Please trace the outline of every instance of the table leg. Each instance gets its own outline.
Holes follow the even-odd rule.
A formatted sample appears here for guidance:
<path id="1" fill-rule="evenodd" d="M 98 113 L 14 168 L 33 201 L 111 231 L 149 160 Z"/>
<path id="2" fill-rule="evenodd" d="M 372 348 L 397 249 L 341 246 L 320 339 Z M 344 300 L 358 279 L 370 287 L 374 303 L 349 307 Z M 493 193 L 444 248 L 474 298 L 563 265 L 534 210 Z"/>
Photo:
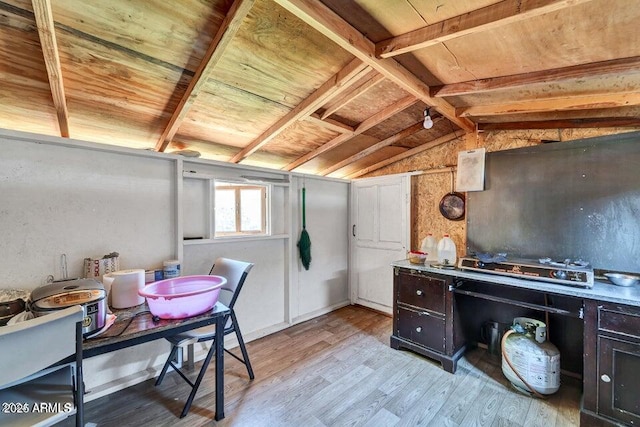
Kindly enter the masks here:
<path id="1" fill-rule="evenodd" d="M 224 325 L 225 316 L 218 316 L 215 323 L 216 331 L 215 330 L 216 336 L 215 342 L 216 350 L 215 371 L 216 391 L 215 404 L 216 408 L 215 413 L 215 420 L 218 421 L 224 419 Z"/>

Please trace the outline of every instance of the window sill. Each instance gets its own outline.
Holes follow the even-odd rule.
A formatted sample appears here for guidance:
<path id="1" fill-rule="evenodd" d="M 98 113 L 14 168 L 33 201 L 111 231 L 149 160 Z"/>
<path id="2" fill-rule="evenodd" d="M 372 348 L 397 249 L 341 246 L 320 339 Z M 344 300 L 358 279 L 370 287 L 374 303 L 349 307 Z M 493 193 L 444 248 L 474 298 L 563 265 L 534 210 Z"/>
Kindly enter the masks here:
<path id="1" fill-rule="evenodd" d="M 259 236 L 245 236 L 229 237 L 210 239 L 195 239 L 183 240 L 183 245 L 186 246 L 194 245 L 211 244 L 230 243 L 237 242 L 258 241 L 269 240 L 288 239 L 290 235 L 284 234 L 277 234 L 279 235 Z"/>

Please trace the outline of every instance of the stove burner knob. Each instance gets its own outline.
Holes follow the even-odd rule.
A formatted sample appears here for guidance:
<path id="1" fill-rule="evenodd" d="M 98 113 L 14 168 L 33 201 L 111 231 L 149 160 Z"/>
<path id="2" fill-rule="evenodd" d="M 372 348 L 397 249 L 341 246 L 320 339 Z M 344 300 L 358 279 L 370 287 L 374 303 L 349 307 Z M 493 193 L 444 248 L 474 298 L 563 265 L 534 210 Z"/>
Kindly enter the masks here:
<path id="1" fill-rule="evenodd" d="M 567 275 L 566 271 L 560 270 L 558 270 L 553 272 L 553 276 L 558 279 L 563 280 L 567 279 Z"/>

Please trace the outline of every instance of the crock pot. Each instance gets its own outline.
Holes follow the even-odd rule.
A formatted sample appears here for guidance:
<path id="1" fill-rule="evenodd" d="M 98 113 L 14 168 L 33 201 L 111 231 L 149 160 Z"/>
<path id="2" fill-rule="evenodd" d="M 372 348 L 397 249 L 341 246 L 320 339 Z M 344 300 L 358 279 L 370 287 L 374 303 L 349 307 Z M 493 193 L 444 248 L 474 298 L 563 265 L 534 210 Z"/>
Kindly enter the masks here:
<path id="1" fill-rule="evenodd" d="M 29 299 L 30 291 L 21 289 L 0 289 L 0 326 L 6 325 L 9 320 L 16 315 L 24 311 L 26 306 L 26 302 Z"/>
<path id="2" fill-rule="evenodd" d="M 94 279 L 73 279 L 55 282 L 37 288 L 32 291 L 29 306 L 31 312 L 37 317 L 75 305 L 81 305 L 84 311 L 83 332 L 85 336 L 104 327 L 107 313 L 107 307 L 106 292 L 102 283 Z"/>

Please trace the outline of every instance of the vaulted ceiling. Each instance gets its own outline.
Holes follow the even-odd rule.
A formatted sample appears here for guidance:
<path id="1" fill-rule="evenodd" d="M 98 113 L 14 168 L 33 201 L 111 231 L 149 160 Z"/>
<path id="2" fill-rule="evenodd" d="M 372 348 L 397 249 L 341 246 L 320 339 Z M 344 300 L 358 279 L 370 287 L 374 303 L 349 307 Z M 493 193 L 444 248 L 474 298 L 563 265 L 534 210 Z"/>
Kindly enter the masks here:
<path id="1" fill-rule="evenodd" d="M 487 130 L 592 127 L 640 127 L 640 6 L 636 0 L 205 0 L 0 0 L 0 128 L 157 151 L 199 153 L 205 158 L 336 177 L 353 177 L 472 132 Z M 432 129 L 424 129 L 422 122 L 427 107 L 435 122 Z"/>

